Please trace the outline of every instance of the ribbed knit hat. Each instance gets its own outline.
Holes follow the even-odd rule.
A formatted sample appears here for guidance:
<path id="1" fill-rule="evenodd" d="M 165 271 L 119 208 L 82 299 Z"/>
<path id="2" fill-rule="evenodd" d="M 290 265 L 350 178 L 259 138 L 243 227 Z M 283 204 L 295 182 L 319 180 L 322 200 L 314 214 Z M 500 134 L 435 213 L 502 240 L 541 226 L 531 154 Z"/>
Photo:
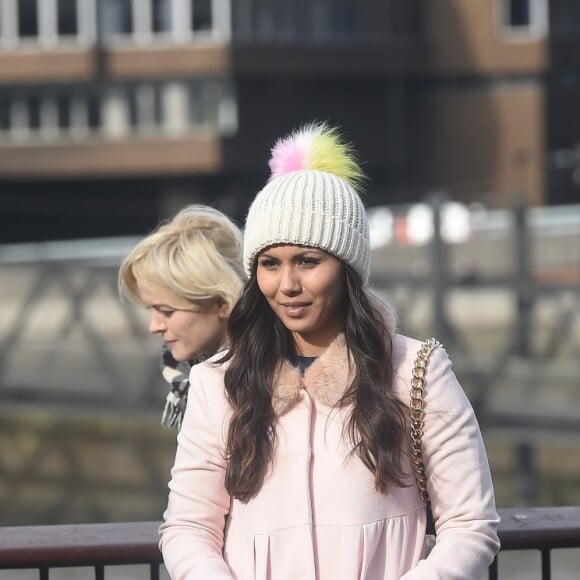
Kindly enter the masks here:
<path id="1" fill-rule="evenodd" d="M 342 141 L 336 130 L 328 128 L 323 124 L 312 124 L 278 141 L 272 150 L 270 165 L 272 172 L 269 182 L 257 195 L 250 207 L 245 226 L 244 241 L 244 267 L 250 276 L 257 255 L 266 248 L 281 244 L 294 244 L 318 248 L 326 251 L 348 264 L 358 273 L 365 284 L 368 280 L 370 263 L 369 230 L 364 206 L 355 188 L 362 181 L 362 173 L 352 154 L 351 147 Z"/>

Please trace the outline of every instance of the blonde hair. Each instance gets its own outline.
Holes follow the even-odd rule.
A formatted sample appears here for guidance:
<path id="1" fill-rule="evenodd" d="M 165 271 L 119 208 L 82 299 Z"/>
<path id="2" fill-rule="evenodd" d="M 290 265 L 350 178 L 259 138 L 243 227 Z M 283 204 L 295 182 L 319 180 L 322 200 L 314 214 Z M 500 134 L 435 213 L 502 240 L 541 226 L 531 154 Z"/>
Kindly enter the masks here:
<path id="1" fill-rule="evenodd" d="M 124 259 L 119 270 L 118 284 L 121 297 L 125 296 L 139 304 L 143 304 L 137 282 L 149 284 L 175 297 L 178 302 L 174 307 L 188 309 L 218 298 L 222 299 L 227 305 L 229 314 L 238 298 L 246 278 L 242 265 L 242 234 L 238 227 L 220 211 L 205 205 L 190 205 L 183 209 L 171 220 L 162 224 L 152 233 L 139 242 Z"/>

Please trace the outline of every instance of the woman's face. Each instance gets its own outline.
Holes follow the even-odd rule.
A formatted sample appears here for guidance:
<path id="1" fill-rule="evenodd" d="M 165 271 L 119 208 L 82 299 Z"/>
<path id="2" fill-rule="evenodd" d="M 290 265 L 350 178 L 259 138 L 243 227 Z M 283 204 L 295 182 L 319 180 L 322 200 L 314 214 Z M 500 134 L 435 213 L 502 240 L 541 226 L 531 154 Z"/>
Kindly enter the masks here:
<path id="1" fill-rule="evenodd" d="M 193 304 L 190 309 L 181 309 L 171 305 L 180 302 L 169 293 L 148 284 L 137 282 L 140 296 L 150 312 L 149 332 L 161 335 L 164 342 L 176 361 L 185 361 L 201 354 L 211 355 L 223 344 L 226 330 L 227 312 L 227 305 L 217 300 L 210 304 L 197 307 Z"/>
<path id="2" fill-rule="evenodd" d="M 345 284 L 342 263 L 335 257 L 321 250 L 304 246 L 282 245 L 266 249 L 259 255 L 257 263 L 257 280 L 259 288 L 274 312 L 293 335 L 298 353 L 304 356 L 319 356 L 344 328 L 344 310 Z"/>

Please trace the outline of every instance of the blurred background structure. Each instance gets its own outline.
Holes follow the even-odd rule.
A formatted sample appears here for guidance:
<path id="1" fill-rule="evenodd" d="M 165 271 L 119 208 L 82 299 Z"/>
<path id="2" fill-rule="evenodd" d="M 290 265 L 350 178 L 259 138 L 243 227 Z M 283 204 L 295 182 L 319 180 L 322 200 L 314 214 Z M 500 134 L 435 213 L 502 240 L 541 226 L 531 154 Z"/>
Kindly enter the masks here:
<path id="1" fill-rule="evenodd" d="M 457 201 L 483 203 L 489 207 L 505 207 L 521 196 L 531 205 L 571 203 L 577 198 L 579 175 L 575 150 L 580 132 L 579 32 L 580 7 L 570 0 L 405 0 L 266 0 L 1 0 L 0 7 L 0 193 L 2 200 L 1 242 L 139 234 L 186 202 L 211 202 L 241 221 L 249 200 L 266 177 L 266 159 L 274 139 L 307 120 L 326 120 L 341 127 L 357 146 L 371 180 L 368 197 L 370 205 L 418 201 L 428 189 L 443 188 Z"/>
<path id="2" fill-rule="evenodd" d="M 580 4 L 575 0 L 225 0 L 0 0 L 0 515 L 0 525 L 160 519 L 175 446 L 175 433 L 162 430 L 158 422 L 166 389 L 159 374 L 159 341 L 146 334 L 145 313 L 118 301 L 115 275 L 121 259 L 137 240 L 185 204 L 199 202 L 214 205 L 242 224 L 249 202 L 266 179 L 269 150 L 276 138 L 308 120 L 324 120 L 340 126 L 359 152 L 370 181 L 367 195 L 373 247 L 373 283 L 399 308 L 401 330 L 418 337 L 437 336 L 447 347 L 484 428 L 500 506 L 579 504 L 580 362 Z"/>

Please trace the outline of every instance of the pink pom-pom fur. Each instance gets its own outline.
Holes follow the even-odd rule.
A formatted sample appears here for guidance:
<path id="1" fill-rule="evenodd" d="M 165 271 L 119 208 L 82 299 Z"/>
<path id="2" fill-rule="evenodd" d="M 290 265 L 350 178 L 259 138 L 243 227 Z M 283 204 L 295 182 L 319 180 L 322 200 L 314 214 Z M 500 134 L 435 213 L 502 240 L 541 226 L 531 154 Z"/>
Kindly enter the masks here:
<path id="1" fill-rule="evenodd" d="M 329 173 L 344 180 L 354 187 L 358 186 L 363 178 L 362 172 L 352 153 L 351 146 L 342 140 L 337 130 L 330 128 L 324 123 L 312 123 L 284 138 L 278 140 L 272 149 L 269 164 L 271 172 L 270 181 L 277 178 L 290 173 L 303 170 L 315 170 Z"/>
<path id="2" fill-rule="evenodd" d="M 296 132 L 285 138 L 279 139 L 272 149 L 269 164 L 271 172 L 270 180 L 294 171 L 308 169 L 308 165 L 309 161 L 308 156 L 309 142 L 312 137 L 311 132 Z"/>

